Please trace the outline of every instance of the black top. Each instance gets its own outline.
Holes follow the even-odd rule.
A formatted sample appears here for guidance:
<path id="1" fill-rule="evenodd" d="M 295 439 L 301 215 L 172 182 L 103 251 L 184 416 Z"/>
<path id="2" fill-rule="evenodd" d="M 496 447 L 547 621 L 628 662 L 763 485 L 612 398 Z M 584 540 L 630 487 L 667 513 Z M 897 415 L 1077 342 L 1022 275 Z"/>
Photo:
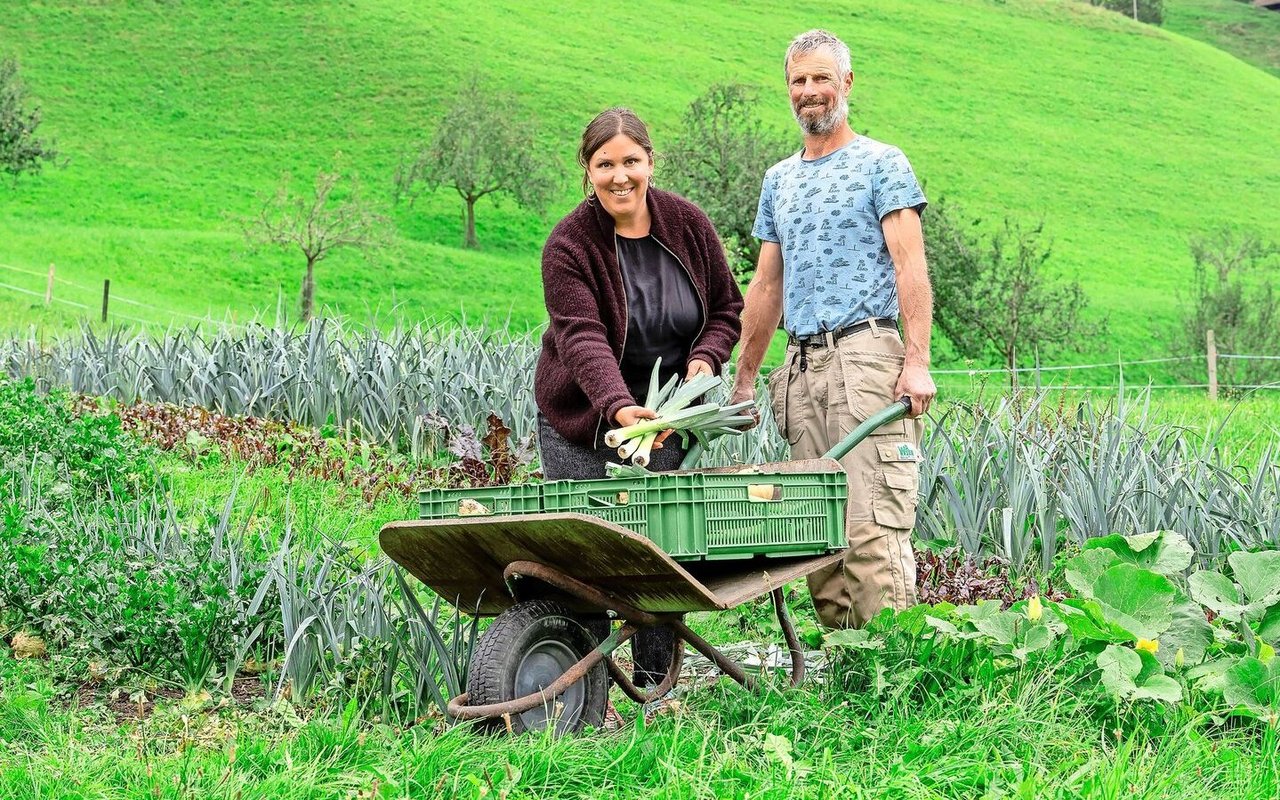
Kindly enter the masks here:
<path id="1" fill-rule="evenodd" d="M 644 404 L 654 363 L 661 356 L 661 379 L 664 384 L 672 375 L 684 372 L 690 349 L 702 326 L 701 305 L 688 274 L 672 254 L 651 236 L 637 238 L 616 237 L 618 256 L 625 283 L 628 326 L 621 362 L 622 375 L 636 402 Z"/>

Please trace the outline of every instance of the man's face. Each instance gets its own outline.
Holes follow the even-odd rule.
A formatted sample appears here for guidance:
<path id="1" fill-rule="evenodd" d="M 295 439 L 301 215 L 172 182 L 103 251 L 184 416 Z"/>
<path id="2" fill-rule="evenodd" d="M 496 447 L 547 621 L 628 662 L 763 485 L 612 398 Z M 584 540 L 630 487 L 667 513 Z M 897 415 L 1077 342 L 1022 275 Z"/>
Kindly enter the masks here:
<path id="1" fill-rule="evenodd" d="M 789 65 L 788 72 L 789 93 L 793 113 L 802 130 L 808 135 L 822 135 L 831 133 L 847 119 L 848 111 L 847 98 L 852 86 L 852 73 L 840 74 L 834 55 L 824 48 L 796 56 Z"/>

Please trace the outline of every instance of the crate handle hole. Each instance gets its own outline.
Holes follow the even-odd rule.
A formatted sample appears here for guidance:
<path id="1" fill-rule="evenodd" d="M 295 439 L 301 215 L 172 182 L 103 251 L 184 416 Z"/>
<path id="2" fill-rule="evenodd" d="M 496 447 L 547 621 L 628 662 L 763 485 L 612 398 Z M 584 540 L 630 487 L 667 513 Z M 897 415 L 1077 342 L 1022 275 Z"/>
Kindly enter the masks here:
<path id="1" fill-rule="evenodd" d="M 782 500 L 782 486 L 774 484 L 749 484 L 747 487 L 747 497 L 750 502 L 777 502 Z"/>

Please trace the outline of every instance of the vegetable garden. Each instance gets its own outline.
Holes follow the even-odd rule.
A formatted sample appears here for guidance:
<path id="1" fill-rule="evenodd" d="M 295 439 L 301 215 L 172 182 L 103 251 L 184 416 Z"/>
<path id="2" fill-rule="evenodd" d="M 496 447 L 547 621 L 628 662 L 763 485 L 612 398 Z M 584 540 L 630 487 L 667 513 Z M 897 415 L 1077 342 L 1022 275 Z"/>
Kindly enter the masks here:
<path id="1" fill-rule="evenodd" d="M 920 593 L 929 604 L 877 618 L 866 629 L 821 636 L 796 585 L 786 595 L 808 645 L 823 652 L 819 674 L 795 691 L 764 673 L 766 688 L 751 695 L 690 668 L 680 712 L 612 734 L 525 741 L 478 735 L 443 718 L 446 700 L 461 691 L 478 624 L 392 567 L 373 544 L 380 523 L 412 518 L 415 489 L 537 480 L 525 376 L 535 345 L 526 337 L 437 327 L 381 333 L 316 323 L 304 330 L 95 336 L 89 332 L 42 344 L 16 338 L 0 345 L 8 378 L 0 386 L 0 482 L 5 510 L 0 546 L 0 629 L 9 645 L 0 657 L 0 786 L 5 796 L 275 796 L 284 785 L 302 796 L 1006 797 L 1184 796 L 1189 785 L 1207 797 L 1272 796 L 1279 774 L 1276 733 L 1280 702 L 1280 466 L 1265 440 L 1239 448 L 1242 464 L 1224 461 L 1225 427 L 1203 435 L 1161 420 L 1159 406 L 1140 393 L 1102 404 L 1069 403 L 1048 393 L 952 403 L 928 429 L 921 483 Z M 699 620 L 715 644 L 770 641 L 767 602 Z M 721 463 L 780 459 L 776 437 L 749 435 L 719 439 L 707 457 Z"/>

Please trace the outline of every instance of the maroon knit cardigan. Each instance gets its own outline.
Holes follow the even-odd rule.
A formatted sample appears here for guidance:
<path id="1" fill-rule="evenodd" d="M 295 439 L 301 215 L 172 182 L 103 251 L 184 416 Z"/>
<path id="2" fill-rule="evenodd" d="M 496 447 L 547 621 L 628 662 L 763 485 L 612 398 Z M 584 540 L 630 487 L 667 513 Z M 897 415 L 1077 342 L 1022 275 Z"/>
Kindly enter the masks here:
<path id="1" fill-rule="evenodd" d="M 543 289 L 550 320 L 535 373 L 535 397 L 539 409 L 555 430 L 571 442 L 591 446 L 602 418 L 611 427 L 620 408 L 638 403 L 626 386 L 619 367 L 628 323 L 623 275 L 616 255 L 614 220 L 593 198 L 580 204 L 554 228 L 544 247 L 542 261 Z M 696 205 L 676 195 L 649 187 L 646 202 L 652 218 L 650 234 L 674 254 L 691 274 L 706 322 L 688 357 L 702 359 L 718 372 L 729 357 L 741 333 L 742 296 L 727 263 L 714 225 Z"/>

